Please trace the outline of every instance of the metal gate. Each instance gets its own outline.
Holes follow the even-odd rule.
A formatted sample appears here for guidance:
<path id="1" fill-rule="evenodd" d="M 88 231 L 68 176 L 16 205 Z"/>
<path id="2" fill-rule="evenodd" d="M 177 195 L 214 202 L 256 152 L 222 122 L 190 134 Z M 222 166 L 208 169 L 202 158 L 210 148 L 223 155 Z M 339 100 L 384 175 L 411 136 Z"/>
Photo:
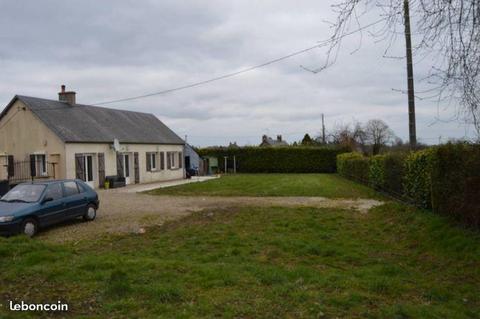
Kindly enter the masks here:
<path id="1" fill-rule="evenodd" d="M 9 185 L 15 185 L 23 182 L 36 180 L 43 179 L 55 179 L 55 167 L 56 163 L 52 163 L 44 161 L 35 160 L 31 159 L 30 161 L 16 161 L 18 162 L 9 161 L 7 165 L 8 179 Z"/>

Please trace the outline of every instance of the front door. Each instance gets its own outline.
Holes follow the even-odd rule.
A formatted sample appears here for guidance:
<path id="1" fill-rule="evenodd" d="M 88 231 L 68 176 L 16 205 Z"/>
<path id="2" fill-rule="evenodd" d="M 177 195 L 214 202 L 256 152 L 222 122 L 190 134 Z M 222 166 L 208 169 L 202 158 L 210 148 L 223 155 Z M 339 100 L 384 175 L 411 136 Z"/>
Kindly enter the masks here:
<path id="1" fill-rule="evenodd" d="M 89 186 L 93 188 L 95 187 L 94 182 L 94 173 L 93 175 L 94 170 L 93 165 L 93 155 L 85 155 L 84 158 L 84 164 L 85 162 L 84 169 L 84 175 L 85 181 Z"/>
<path id="2" fill-rule="evenodd" d="M 125 182 L 126 184 L 130 184 L 131 183 L 130 172 L 130 155 L 128 154 L 123 154 L 123 175 L 125 178 Z"/>

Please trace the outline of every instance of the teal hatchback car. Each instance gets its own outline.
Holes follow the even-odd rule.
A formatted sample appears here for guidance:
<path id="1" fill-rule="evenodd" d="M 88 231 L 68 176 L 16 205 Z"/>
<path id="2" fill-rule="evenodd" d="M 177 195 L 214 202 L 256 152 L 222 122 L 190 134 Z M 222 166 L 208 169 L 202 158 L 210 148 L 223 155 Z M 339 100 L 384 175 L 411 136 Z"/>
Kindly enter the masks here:
<path id="1" fill-rule="evenodd" d="M 0 199 L 0 235 L 24 234 L 32 238 L 41 228 L 71 219 L 82 217 L 86 221 L 91 221 L 95 219 L 97 210 L 99 206 L 98 194 L 89 186 L 84 182 L 80 180 L 54 180 L 50 181 L 26 183 L 18 184 Z"/>

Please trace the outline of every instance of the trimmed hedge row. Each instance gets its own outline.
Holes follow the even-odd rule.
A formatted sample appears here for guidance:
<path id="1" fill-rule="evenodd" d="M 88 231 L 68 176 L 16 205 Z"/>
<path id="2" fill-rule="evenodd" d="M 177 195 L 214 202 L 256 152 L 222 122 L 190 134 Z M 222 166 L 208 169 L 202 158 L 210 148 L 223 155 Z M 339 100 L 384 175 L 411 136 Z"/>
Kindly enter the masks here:
<path id="1" fill-rule="evenodd" d="M 369 160 L 360 153 L 352 152 L 354 153 L 347 153 L 341 154 L 337 156 L 337 169 L 340 174 L 353 179 L 364 182 L 368 181 L 369 173 Z"/>
<path id="2" fill-rule="evenodd" d="M 375 189 L 380 190 L 387 191 L 392 194 L 398 196 L 403 193 L 403 177 L 405 173 L 404 161 L 406 155 L 402 154 L 390 154 L 378 155 L 370 157 L 366 157 L 359 153 L 347 153 L 337 156 L 337 163 L 338 173 L 344 176 L 361 182 L 370 186 Z"/>
<path id="3" fill-rule="evenodd" d="M 336 172 L 336 156 L 348 150 L 324 147 L 243 147 L 241 148 L 211 148 L 201 149 L 197 152 L 202 156 L 208 156 L 217 157 L 220 171 L 225 171 L 224 157 L 228 156 L 228 168 L 230 171 L 233 167 L 233 156 L 235 156 L 237 168 L 237 172 L 244 173 L 332 173 Z"/>
<path id="4" fill-rule="evenodd" d="M 374 188 L 407 200 L 420 207 L 429 209 L 433 208 L 434 212 L 450 216 L 469 226 L 480 228 L 480 145 L 456 144 L 448 144 L 407 154 L 393 154 L 379 155 L 367 158 L 357 153 L 342 154 L 337 157 L 337 163 L 339 174 L 368 184 Z"/>
<path id="5" fill-rule="evenodd" d="M 382 190 L 386 190 L 396 196 L 402 196 L 403 190 L 403 177 L 405 173 L 404 163 L 405 159 L 405 155 L 401 153 L 379 155 L 372 157 L 370 162 L 369 179 L 370 185 L 374 188 Z"/>
<path id="6" fill-rule="evenodd" d="M 409 199 L 417 206 L 429 209 L 431 208 L 431 177 L 433 166 L 433 161 L 435 157 L 436 151 L 434 148 L 427 149 L 410 153 L 405 160 L 405 175 L 403 181 L 404 193 L 405 197 Z"/>
<path id="7" fill-rule="evenodd" d="M 469 225 L 480 228 L 480 146 L 458 144 L 447 147 L 441 147 L 437 149 L 432 168 L 433 167 L 431 176 L 432 204 L 433 211 L 437 213 L 449 215 Z"/>

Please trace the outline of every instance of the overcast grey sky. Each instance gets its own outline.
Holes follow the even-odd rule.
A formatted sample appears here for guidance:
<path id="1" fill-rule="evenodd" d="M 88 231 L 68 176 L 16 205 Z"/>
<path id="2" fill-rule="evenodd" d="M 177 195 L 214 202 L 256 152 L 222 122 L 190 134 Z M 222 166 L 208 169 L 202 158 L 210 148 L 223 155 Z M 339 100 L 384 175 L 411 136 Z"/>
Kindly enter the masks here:
<path id="1" fill-rule="evenodd" d="M 206 1 L 89 1 L 14 1 L 0 0 L 0 105 L 5 106 L 15 94 L 21 94 L 56 99 L 61 83 L 77 92 L 77 102 L 86 104 L 144 94 L 204 80 L 270 60 L 313 45 L 329 37 L 331 31 L 325 21 L 335 18 L 329 5 L 337 1 L 245 1 L 210 0 Z M 181 136 L 188 135 L 189 143 L 200 146 L 227 144 L 236 140 L 239 144 L 258 144 L 263 133 L 274 136 L 281 133 L 288 142 L 300 139 L 306 132 L 316 136 L 320 131 L 322 112 L 326 117 L 327 130 L 341 123 L 379 118 L 387 122 L 401 139 L 408 137 L 407 96 L 391 89 L 405 90 L 406 86 L 405 60 L 381 58 L 387 45 L 364 34 L 360 52 L 350 54 L 360 43 L 359 34 L 346 38 L 336 64 L 323 72 L 314 75 L 299 66 L 319 67 L 325 60 L 325 49 L 317 49 L 273 65 L 232 78 L 199 87 L 139 100 L 112 104 L 107 107 L 152 112 Z M 461 137 L 474 134 L 472 130 L 456 122 L 445 123 L 436 119 L 448 120 L 454 112 L 453 108 L 423 100 L 417 100 L 417 134 L 421 142 L 436 143 L 439 137 Z M 416 78 L 424 76 L 429 67 L 428 60 L 417 59 L 415 66 Z M 389 54 L 403 56 L 404 39 L 400 36 Z M 379 18 L 373 16 L 365 17 L 365 24 Z M 416 83 L 421 90 L 422 84 Z"/>

